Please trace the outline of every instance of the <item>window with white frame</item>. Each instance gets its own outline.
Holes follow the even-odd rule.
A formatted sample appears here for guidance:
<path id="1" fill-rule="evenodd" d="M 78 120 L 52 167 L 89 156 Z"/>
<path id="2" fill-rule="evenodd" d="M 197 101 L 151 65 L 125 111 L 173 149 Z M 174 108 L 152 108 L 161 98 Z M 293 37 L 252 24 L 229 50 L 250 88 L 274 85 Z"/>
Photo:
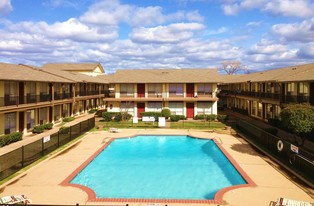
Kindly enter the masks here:
<path id="1" fill-rule="evenodd" d="M 184 107 L 183 102 L 169 102 L 169 108 L 171 112 L 172 115 L 184 115 Z"/>
<path id="2" fill-rule="evenodd" d="M 120 108 L 121 112 L 126 112 L 132 115 L 133 115 L 134 109 L 134 102 L 130 101 L 122 101 L 120 105 Z"/>
<path id="3" fill-rule="evenodd" d="M 200 83 L 202 84 L 197 84 L 197 92 L 198 96 L 208 96 L 212 94 L 212 85 L 208 83 Z"/>
<path id="4" fill-rule="evenodd" d="M 197 114 L 212 114 L 212 103 L 210 102 L 198 102 L 197 105 Z"/>
<path id="5" fill-rule="evenodd" d="M 169 94 L 173 96 L 183 96 L 184 92 L 184 85 L 180 83 L 176 83 L 178 84 L 169 84 Z"/>
<path id="6" fill-rule="evenodd" d="M 9 113 L 5 114 L 5 134 L 9 134 L 16 131 L 16 114 L 14 111 L 13 113 Z"/>
<path id="7" fill-rule="evenodd" d="M 120 92 L 121 96 L 134 96 L 134 85 L 132 84 L 120 84 Z"/>
<path id="8" fill-rule="evenodd" d="M 162 108 L 162 102 L 148 102 L 147 111 L 148 112 L 161 112 Z"/>

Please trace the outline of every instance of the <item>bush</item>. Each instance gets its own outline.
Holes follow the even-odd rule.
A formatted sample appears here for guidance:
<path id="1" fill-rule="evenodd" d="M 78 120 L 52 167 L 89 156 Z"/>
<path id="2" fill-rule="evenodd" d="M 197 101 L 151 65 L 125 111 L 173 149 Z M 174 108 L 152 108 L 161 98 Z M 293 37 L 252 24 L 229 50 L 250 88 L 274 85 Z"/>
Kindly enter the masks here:
<path id="1" fill-rule="evenodd" d="M 172 115 L 171 114 L 170 119 L 172 122 L 176 122 L 180 120 L 184 120 L 187 118 L 183 115 Z"/>
<path id="2" fill-rule="evenodd" d="M 59 134 L 68 134 L 69 132 L 69 127 L 65 126 L 61 126 L 63 127 L 60 127 L 59 132 Z"/>
<path id="3" fill-rule="evenodd" d="M 90 114 L 97 113 L 98 109 L 91 109 L 87 112 Z"/>
<path id="4" fill-rule="evenodd" d="M 209 114 L 208 116 L 207 114 L 207 119 L 208 121 L 212 121 L 216 120 L 217 115 L 213 114 Z"/>
<path id="5" fill-rule="evenodd" d="M 197 114 L 194 118 L 195 120 L 199 120 L 214 121 L 216 119 L 217 115 L 213 114 L 200 114 L 198 116 Z"/>
<path id="6" fill-rule="evenodd" d="M 63 122 L 70 122 L 76 119 L 75 118 L 75 117 L 70 116 L 68 117 L 63 118 Z"/>
<path id="7" fill-rule="evenodd" d="M 34 126 L 34 127 L 32 131 L 32 133 L 38 134 L 43 132 L 45 128 L 44 125 L 38 125 Z"/>
<path id="8" fill-rule="evenodd" d="M 161 112 L 142 112 L 140 113 L 142 117 L 145 116 L 153 117 L 152 116 L 155 118 L 155 121 L 158 121 L 158 117 L 161 117 L 162 116 Z"/>
<path id="9" fill-rule="evenodd" d="M 170 109 L 166 108 L 162 109 L 162 110 L 161 114 L 163 118 L 164 116 L 166 119 L 170 117 L 171 116 L 171 112 Z"/>
<path id="10" fill-rule="evenodd" d="M 44 127 L 44 129 L 49 130 L 53 128 L 53 123 L 47 123 L 43 125 Z"/>
<path id="11" fill-rule="evenodd" d="M 224 123 L 228 120 L 229 116 L 227 115 L 217 115 L 217 120 L 223 123 Z"/>
<path id="12" fill-rule="evenodd" d="M 264 131 L 266 131 L 266 132 L 276 136 L 278 132 L 279 131 L 275 128 L 269 127 L 271 128 L 265 128 Z"/>
<path id="13" fill-rule="evenodd" d="M 22 135 L 24 135 L 20 132 L 13 132 L 13 133 L 1 136 L 0 139 L 0 147 L 3 147 L 4 146 L 12 143 L 15 142 L 22 140 Z"/>
<path id="14" fill-rule="evenodd" d="M 130 120 L 132 116 L 133 115 L 127 114 L 129 113 L 113 112 L 103 112 L 102 115 L 104 121 L 106 122 L 115 121 L 117 122 L 122 121 L 122 117 L 124 114 L 124 120 Z"/>

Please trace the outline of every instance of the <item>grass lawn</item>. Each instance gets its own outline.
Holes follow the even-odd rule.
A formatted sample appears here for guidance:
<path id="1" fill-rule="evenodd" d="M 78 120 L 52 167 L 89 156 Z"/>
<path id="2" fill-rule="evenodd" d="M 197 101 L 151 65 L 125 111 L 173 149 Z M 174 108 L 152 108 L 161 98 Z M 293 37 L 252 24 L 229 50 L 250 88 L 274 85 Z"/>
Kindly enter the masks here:
<path id="1" fill-rule="evenodd" d="M 183 120 L 185 121 L 173 122 L 169 122 L 170 127 L 170 128 L 175 129 L 220 129 L 225 128 L 226 125 L 220 122 L 213 122 L 205 121 L 207 122 L 202 121 L 188 120 Z M 158 122 L 144 122 L 140 121 L 137 123 L 133 123 L 132 121 L 122 122 L 107 122 L 97 121 L 96 119 L 96 127 L 105 128 L 109 128 L 113 127 L 118 128 L 158 128 Z"/>

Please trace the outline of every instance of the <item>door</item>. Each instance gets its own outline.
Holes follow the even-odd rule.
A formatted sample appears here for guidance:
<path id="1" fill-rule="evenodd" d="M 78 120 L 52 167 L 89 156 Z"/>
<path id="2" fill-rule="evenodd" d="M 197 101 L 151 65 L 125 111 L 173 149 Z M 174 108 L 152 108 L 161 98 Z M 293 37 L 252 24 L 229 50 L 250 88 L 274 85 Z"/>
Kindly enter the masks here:
<path id="1" fill-rule="evenodd" d="M 140 113 L 143 112 L 145 112 L 145 103 L 137 103 L 137 117 L 140 118 L 142 117 Z"/>
<path id="2" fill-rule="evenodd" d="M 137 84 L 137 90 L 138 98 L 144 98 L 145 96 L 145 84 Z"/>
<path id="3" fill-rule="evenodd" d="M 24 104 L 25 103 L 24 100 L 24 82 L 19 82 L 19 104 Z"/>
<path id="4" fill-rule="evenodd" d="M 19 132 L 23 132 L 24 130 L 24 112 L 19 112 Z"/>
<path id="5" fill-rule="evenodd" d="M 194 103 L 186 103 L 187 113 L 187 118 L 194 118 Z"/>
<path id="6" fill-rule="evenodd" d="M 187 97 L 194 97 L 194 83 L 188 83 L 186 84 L 187 90 Z"/>

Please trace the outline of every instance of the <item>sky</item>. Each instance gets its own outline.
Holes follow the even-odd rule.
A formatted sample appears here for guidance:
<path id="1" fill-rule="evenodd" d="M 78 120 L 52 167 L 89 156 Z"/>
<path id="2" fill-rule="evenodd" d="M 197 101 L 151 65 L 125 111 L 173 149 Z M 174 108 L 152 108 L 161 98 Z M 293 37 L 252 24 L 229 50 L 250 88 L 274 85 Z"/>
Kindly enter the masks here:
<path id="1" fill-rule="evenodd" d="M 0 0 L 0 62 L 41 66 L 47 63 L 69 63 L 94 62 L 101 63 L 107 73 L 112 73 L 119 69 L 191 68 L 221 68 L 223 61 L 240 61 L 242 66 L 250 71 L 258 71 L 308 63 L 314 63 L 314 0 Z"/>

